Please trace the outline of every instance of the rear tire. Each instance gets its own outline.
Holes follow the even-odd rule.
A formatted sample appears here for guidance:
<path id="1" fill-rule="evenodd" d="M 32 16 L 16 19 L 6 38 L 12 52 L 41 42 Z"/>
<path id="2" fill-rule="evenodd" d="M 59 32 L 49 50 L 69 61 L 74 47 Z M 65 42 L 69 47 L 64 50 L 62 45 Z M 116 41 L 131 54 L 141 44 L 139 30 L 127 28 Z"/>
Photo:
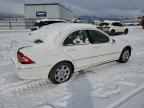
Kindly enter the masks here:
<path id="1" fill-rule="evenodd" d="M 111 30 L 110 32 L 110 36 L 114 36 L 115 34 L 115 30 Z"/>
<path id="2" fill-rule="evenodd" d="M 125 48 L 122 52 L 120 56 L 119 60 L 117 60 L 117 62 L 122 63 L 126 63 L 129 59 L 131 55 L 131 50 L 129 48 Z"/>
<path id="3" fill-rule="evenodd" d="M 71 64 L 67 62 L 61 62 L 57 64 L 56 64 L 52 69 L 50 72 L 48 77 L 51 82 L 55 84 L 58 84 L 63 83 L 69 80 L 71 77 L 73 73 L 73 68 Z"/>

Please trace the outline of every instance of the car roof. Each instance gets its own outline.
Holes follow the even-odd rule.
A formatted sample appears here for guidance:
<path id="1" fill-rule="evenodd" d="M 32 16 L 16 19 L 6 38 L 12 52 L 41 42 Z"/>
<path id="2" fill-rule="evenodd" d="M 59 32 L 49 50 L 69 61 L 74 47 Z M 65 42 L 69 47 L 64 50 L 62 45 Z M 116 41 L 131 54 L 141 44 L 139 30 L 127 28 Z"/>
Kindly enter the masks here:
<path id="1" fill-rule="evenodd" d="M 34 37 L 36 37 L 40 39 L 41 37 L 45 42 L 51 44 L 49 43 L 53 44 L 54 43 L 53 41 L 57 42 L 55 43 L 57 44 L 63 39 L 64 39 L 65 36 L 69 34 L 67 33 L 69 33 L 76 30 L 90 29 L 91 31 L 91 29 L 95 30 L 96 28 L 94 25 L 90 24 L 86 24 L 70 23 L 53 23 L 55 24 L 48 25 L 43 27 L 38 30 L 33 32 Z M 38 36 L 35 36 L 36 35 Z"/>
<path id="2" fill-rule="evenodd" d="M 116 22 L 120 23 L 120 21 L 115 21 L 109 20 L 105 20 L 101 23 L 110 23 L 111 24 Z"/>
<path id="3" fill-rule="evenodd" d="M 53 23 L 55 24 L 48 25 L 42 28 L 44 29 L 55 28 L 55 30 L 60 30 L 71 29 L 75 29 L 78 28 L 76 29 L 81 28 L 96 28 L 94 25 L 90 24 L 74 23 Z"/>

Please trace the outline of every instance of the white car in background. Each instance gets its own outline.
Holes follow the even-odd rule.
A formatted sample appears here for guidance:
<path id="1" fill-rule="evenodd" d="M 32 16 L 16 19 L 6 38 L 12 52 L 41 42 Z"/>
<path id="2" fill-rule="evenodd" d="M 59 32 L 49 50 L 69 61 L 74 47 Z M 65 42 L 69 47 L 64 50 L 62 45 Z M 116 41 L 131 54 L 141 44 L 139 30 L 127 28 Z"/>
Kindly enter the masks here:
<path id="1" fill-rule="evenodd" d="M 100 30 L 98 30 L 95 26 L 87 24 L 80 24 L 64 23 L 61 23 L 57 24 L 52 24 L 48 26 L 46 26 L 34 32 L 31 36 L 32 36 L 33 44 L 32 46 L 25 46 L 19 49 L 17 53 L 17 61 L 15 62 L 17 69 L 17 74 L 20 78 L 25 79 L 50 79 L 53 83 L 58 84 L 62 83 L 68 80 L 69 80 L 73 73 L 74 72 L 79 71 L 86 68 L 104 63 L 117 60 L 118 62 L 123 63 L 127 62 L 131 54 L 131 46 L 126 42 L 120 39 L 115 40 L 110 37 L 105 33 Z"/>
<path id="2" fill-rule="evenodd" d="M 34 27 L 31 28 L 31 31 L 33 31 L 37 30 L 42 27 L 50 24 L 59 23 L 67 23 L 67 21 L 66 20 L 56 19 L 41 19 L 39 20 L 35 20 L 34 23 Z"/>
<path id="3" fill-rule="evenodd" d="M 114 35 L 123 33 L 124 34 L 128 34 L 129 31 L 128 27 L 123 24 L 119 21 L 105 21 L 101 23 L 99 23 L 101 24 L 97 27 L 107 33 L 111 36 L 115 36 Z"/>

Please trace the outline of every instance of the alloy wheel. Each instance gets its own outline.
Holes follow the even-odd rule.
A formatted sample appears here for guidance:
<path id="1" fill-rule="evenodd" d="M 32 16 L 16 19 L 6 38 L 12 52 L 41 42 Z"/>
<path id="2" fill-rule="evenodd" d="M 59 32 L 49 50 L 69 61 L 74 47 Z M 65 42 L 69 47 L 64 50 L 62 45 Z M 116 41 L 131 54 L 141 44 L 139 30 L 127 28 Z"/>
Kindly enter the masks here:
<path id="1" fill-rule="evenodd" d="M 60 66 L 56 69 L 55 74 L 54 76 L 56 81 L 60 83 L 64 82 L 69 78 L 70 74 L 71 74 L 70 69 L 68 66 L 64 65 Z"/>

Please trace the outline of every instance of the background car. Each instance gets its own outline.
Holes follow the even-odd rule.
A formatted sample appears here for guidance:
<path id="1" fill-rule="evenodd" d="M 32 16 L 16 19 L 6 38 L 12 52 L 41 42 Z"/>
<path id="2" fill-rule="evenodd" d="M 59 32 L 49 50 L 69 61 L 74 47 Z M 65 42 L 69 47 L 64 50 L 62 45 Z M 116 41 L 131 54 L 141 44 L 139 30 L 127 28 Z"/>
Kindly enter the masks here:
<path id="1" fill-rule="evenodd" d="M 34 31 L 44 26 L 55 23 L 67 23 L 67 21 L 59 19 L 43 19 L 39 20 L 36 20 L 34 23 L 34 27 L 31 28 L 31 31 Z"/>
<path id="2" fill-rule="evenodd" d="M 116 21 L 105 21 L 101 23 L 100 24 L 98 27 L 100 29 L 112 36 L 114 36 L 116 34 L 122 34 L 120 33 L 128 34 L 128 27 L 121 23 L 122 22 Z"/>
<path id="3" fill-rule="evenodd" d="M 62 83 L 68 80 L 69 80 L 73 73 L 74 72 L 93 66 L 104 63 L 117 60 L 118 62 L 123 63 L 127 62 L 131 54 L 131 46 L 127 42 L 120 38 L 116 39 L 114 39 L 110 37 L 105 33 L 100 30 L 98 30 L 95 26 L 88 24 L 83 24 L 63 23 L 52 24 L 48 26 L 46 26 L 36 31 L 32 34 L 33 45 L 31 46 L 28 45 L 23 47 L 18 50 L 17 55 L 17 62 L 15 62 L 17 69 L 17 73 L 20 78 L 25 79 L 45 79 L 49 78 L 53 83 L 58 84 Z"/>

